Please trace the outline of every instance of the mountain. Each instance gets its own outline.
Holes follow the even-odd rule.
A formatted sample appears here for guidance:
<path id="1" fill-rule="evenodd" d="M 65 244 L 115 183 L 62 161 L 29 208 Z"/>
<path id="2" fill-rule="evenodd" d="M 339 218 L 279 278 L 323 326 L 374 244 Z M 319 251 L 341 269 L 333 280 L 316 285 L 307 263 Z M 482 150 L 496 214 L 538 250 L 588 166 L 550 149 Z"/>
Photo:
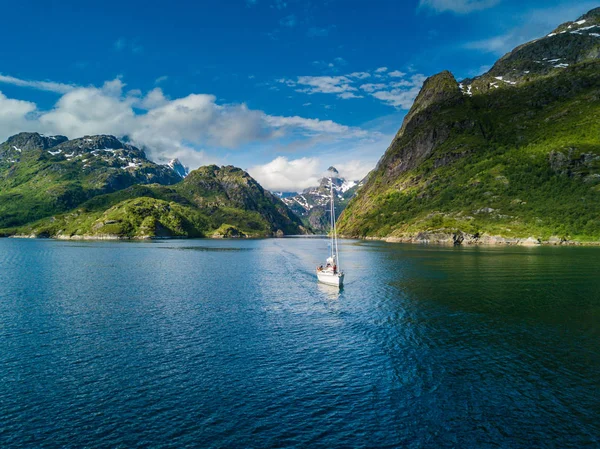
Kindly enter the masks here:
<path id="1" fill-rule="evenodd" d="M 233 166 L 219 167 L 212 164 L 193 171 L 182 181 L 173 185 L 145 185 L 139 184 L 108 194 L 96 196 L 67 213 L 57 214 L 27 225 L 3 231 L 5 235 L 22 235 L 68 239 L 101 238 L 109 239 L 128 238 L 136 239 L 170 237 L 244 237 L 275 236 L 304 233 L 300 220 L 276 197 L 264 189 L 244 171 Z"/>
<path id="2" fill-rule="evenodd" d="M 525 243 L 580 241 L 600 241 L 600 8 L 596 8 L 575 21 L 563 24 L 547 36 L 520 46 L 504 56 L 484 75 L 458 83 L 450 72 L 443 72 L 427 79 L 397 134 L 365 184 L 340 216 L 339 231 L 348 236 L 369 236 L 401 241 L 445 241 L 457 243 Z"/>
<path id="3" fill-rule="evenodd" d="M 44 136 L 37 133 L 19 133 L 0 145 L 0 228 L 18 226 L 46 216 L 71 209 L 95 196 L 120 190 L 136 184 L 150 184 L 155 183 L 169 185 L 182 181 L 182 175 L 176 169 L 149 161 L 142 150 L 106 135 L 90 136 L 69 140 L 63 136 Z"/>
<path id="4" fill-rule="evenodd" d="M 300 217 L 305 225 L 316 231 L 324 232 L 329 230 L 330 216 L 329 210 L 330 198 L 330 177 L 325 177 L 320 180 L 319 186 L 305 189 L 302 193 L 291 196 L 283 196 L 282 200 L 294 213 Z M 334 191 L 334 200 L 336 212 L 336 216 L 339 216 L 349 201 L 355 194 L 358 189 L 362 184 L 362 181 L 349 181 L 339 176 L 339 173 L 335 167 L 331 167 L 327 170 L 330 173 Z"/>
<path id="5" fill-rule="evenodd" d="M 175 158 L 168 162 L 167 166 L 169 167 L 177 174 L 182 178 L 186 177 L 189 173 L 189 168 L 183 165 L 179 160 L 180 159 Z"/>

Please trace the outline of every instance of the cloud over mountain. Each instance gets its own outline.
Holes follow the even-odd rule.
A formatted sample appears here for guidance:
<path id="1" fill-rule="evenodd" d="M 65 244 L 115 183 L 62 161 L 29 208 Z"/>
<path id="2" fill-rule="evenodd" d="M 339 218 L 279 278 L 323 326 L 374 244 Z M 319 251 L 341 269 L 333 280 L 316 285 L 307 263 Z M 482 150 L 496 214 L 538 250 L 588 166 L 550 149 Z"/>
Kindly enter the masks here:
<path id="1" fill-rule="evenodd" d="M 0 93 L 0 139 L 24 130 L 33 130 L 51 134 L 61 134 L 73 137 L 96 134 L 112 134 L 118 136 L 127 136 L 135 143 L 146 148 L 150 157 L 159 160 L 177 157 L 193 167 L 212 161 L 206 159 L 205 148 L 230 150 L 251 143 L 289 141 L 320 138 L 341 139 L 365 137 L 367 133 L 363 130 L 339 124 L 333 121 L 291 116 L 270 115 L 260 110 L 254 110 L 243 104 L 219 104 L 215 96 L 208 94 L 190 94 L 184 97 L 173 99 L 168 98 L 158 86 L 144 95 L 138 90 L 127 90 L 124 82 L 118 78 L 107 82 L 100 87 L 70 86 L 50 110 L 40 110 L 35 103 L 9 98 Z M 25 81 L 12 77 L 4 77 L 4 82 L 45 90 L 48 86 L 35 81 Z M 59 83 L 50 83 L 54 85 L 63 86 Z"/>

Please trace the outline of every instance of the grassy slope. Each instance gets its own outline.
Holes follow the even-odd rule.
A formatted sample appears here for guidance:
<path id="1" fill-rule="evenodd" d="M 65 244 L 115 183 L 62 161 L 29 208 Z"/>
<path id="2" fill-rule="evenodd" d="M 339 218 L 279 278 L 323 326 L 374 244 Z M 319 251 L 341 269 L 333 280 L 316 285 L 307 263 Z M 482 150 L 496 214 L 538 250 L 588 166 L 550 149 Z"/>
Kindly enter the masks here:
<path id="1" fill-rule="evenodd" d="M 88 199 L 100 194 L 124 188 L 140 181 L 146 173 L 165 172 L 169 171 L 145 159 L 140 159 L 140 166 L 135 173 L 129 170 L 123 170 L 116 168 L 124 164 L 117 159 L 111 164 L 99 158 L 87 156 L 67 160 L 63 155 L 52 156 L 46 150 L 32 149 L 19 154 L 19 163 L 11 163 L 10 158 L 0 159 L 0 227 L 19 226 L 50 215 L 70 210 Z M 170 185 L 180 180 L 174 174 L 167 176 L 163 175 Z M 84 167 L 83 159 L 87 161 L 88 166 Z"/>
<path id="2" fill-rule="evenodd" d="M 70 212 L 49 217 L 28 225 L 4 230 L 3 234 L 33 234 L 43 236 L 91 236 L 100 237 L 111 235 L 126 238 L 182 237 L 205 237 L 224 227 L 240 231 L 247 236 L 269 236 L 279 229 L 288 234 L 300 232 L 295 217 L 288 215 L 288 211 L 280 201 L 273 198 L 243 171 L 232 167 L 219 168 L 211 166 L 198 169 L 182 182 L 173 186 L 149 185 L 138 185 L 113 193 L 95 197 Z M 253 204 L 242 204 L 243 200 Z"/>
<path id="3" fill-rule="evenodd" d="M 450 128 L 450 135 L 425 162 L 395 178 L 387 175 L 385 164 L 380 164 L 358 196 L 343 213 L 339 224 L 341 233 L 359 236 L 407 236 L 423 231 L 458 231 L 515 237 L 536 236 L 545 239 L 553 235 L 584 241 L 600 240 L 600 186 L 596 174 L 600 173 L 600 155 L 600 62 L 582 64 L 517 87 L 506 87 L 464 99 L 437 111 L 424 126 Z M 551 166 L 552 152 L 562 152 L 568 161 L 564 167 L 557 169 Z M 581 154 L 588 154 L 586 165 L 578 161 Z"/>

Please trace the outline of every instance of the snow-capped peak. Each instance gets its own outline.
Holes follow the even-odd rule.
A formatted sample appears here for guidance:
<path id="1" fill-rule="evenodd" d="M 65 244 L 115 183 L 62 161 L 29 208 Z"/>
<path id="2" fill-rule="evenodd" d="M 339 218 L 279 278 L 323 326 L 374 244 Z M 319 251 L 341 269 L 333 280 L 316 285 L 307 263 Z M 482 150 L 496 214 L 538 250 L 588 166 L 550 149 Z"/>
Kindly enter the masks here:
<path id="1" fill-rule="evenodd" d="M 176 173 L 183 178 L 187 176 L 189 172 L 189 168 L 185 166 L 180 162 L 178 158 L 177 158 L 170 160 L 167 165 Z"/>

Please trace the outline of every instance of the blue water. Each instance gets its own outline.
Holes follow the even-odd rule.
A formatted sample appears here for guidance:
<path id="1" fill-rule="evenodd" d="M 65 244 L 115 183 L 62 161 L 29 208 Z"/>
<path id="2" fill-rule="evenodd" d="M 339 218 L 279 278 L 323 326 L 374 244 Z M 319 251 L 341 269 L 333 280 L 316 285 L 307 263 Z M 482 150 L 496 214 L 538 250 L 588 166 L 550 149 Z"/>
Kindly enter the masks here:
<path id="1" fill-rule="evenodd" d="M 260 447 L 553 448 L 600 447 L 600 248 L 446 248 L 345 241 L 341 244 L 341 264 L 347 273 L 343 292 L 316 284 L 313 270 L 328 252 L 325 239 L 163 241 L 148 243 L 76 242 L 0 239 L 0 447 Z"/>

